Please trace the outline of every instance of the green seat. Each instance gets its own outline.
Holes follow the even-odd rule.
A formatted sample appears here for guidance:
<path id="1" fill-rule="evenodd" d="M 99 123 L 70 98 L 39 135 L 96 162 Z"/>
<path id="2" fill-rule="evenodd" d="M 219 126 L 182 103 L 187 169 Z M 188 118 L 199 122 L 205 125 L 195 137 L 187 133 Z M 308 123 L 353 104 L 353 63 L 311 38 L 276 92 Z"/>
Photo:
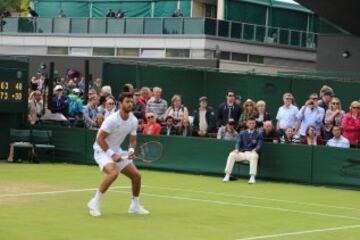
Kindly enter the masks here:
<path id="1" fill-rule="evenodd" d="M 39 161 L 39 154 L 38 156 L 39 150 L 51 150 L 52 154 L 52 161 L 54 161 L 54 153 L 55 147 L 52 143 L 52 131 L 42 130 L 38 130 L 34 129 L 31 134 L 32 142 L 34 146 L 34 152 L 36 160 L 37 161 Z"/>
<path id="2" fill-rule="evenodd" d="M 15 150 L 21 148 L 31 150 L 31 158 L 32 156 L 33 145 L 31 142 L 31 132 L 30 130 L 22 129 L 10 129 L 10 141 L 14 149 L 13 158 L 14 158 L 16 152 Z"/>

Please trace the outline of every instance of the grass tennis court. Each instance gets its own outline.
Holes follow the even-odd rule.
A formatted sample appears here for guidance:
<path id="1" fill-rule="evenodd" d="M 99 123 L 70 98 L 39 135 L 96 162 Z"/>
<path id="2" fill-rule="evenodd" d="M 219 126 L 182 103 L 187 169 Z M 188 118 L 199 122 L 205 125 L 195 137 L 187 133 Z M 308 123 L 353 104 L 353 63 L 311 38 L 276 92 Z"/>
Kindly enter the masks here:
<path id="1" fill-rule="evenodd" d="M 14 164 L 0 163 L 0 240 L 30 239 L 74 239 L 78 240 L 107 239 L 213 239 L 229 240 L 282 239 L 296 240 L 305 239 L 343 240 L 360 239 L 360 192 L 302 185 L 277 183 L 258 180 L 256 185 L 247 185 L 247 178 L 223 184 L 220 177 L 212 177 L 150 171 L 142 171 L 143 183 L 141 202 L 152 213 L 148 216 L 138 216 L 130 215 L 126 212 L 130 202 L 130 181 L 123 176 L 119 177 L 111 190 L 104 197 L 102 203 L 102 216 L 98 218 L 91 217 L 86 206 L 87 201 L 91 198 L 102 177 L 97 167 L 65 164 Z"/>

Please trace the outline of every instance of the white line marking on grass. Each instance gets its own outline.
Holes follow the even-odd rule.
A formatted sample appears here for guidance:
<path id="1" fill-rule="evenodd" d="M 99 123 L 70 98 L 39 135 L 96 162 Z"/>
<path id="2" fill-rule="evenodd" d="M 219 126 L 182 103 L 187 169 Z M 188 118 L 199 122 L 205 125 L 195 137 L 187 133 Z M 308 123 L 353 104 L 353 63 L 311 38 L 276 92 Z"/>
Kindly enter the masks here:
<path id="1" fill-rule="evenodd" d="M 143 185 L 142 187 L 152 188 L 168 190 L 179 191 L 195 193 L 209 194 L 214 195 L 229 197 L 242 198 L 270 201 L 288 203 L 301 205 L 308 206 L 312 206 L 330 208 L 341 209 L 355 211 L 360 211 L 360 209 L 356 208 L 347 207 L 331 205 L 320 204 L 303 202 L 294 201 L 290 200 L 276 199 L 272 198 L 258 197 L 246 195 L 242 195 L 228 194 L 224 193 L 212 192 L 196 190 L 189 189 L 175 188 L 167 187 L 155 186 Z"/>
<path id="2" fill-rule="evenodd" d="M 360 228 L 360 225 L 348 225 L 350 226 L 345 226 L 329 228 L 318 229 L 301 231 L 295 232 L 280 233 L 280 234 L 267 235 L 251 237 L 236 239 L 239 240 L 253 240 L 266 239 L 283 237 L 290 236 L 307 234 L 323 232 L 334 231 L 345 230 L 349 229 Z"/>
<path id="3" fill-rule="evenodd" d="M 155 194 L 145 193 L 141 193 L 141 195 L 143 195 L 153 197 L 172 199 L 199 202 L 209 203 L 222 205 L 237 206 L 262 209 L 278 211 L 294 213 L 306 214 L 307 215 L 322 216 L 354 220 L 360 220 L 360 218 L 356 217 L 349 216 L 343 215 L 329 214 L 311 211 L 307 211 L 295 210 L 284 208 L 274 207 L 260 206 L 262 205 L 247 204 L 232 202 L 220 201 L 214 200 L 210 200 L 194 198 L 183 197 L 177 196 L 165 195 Z M 128 194 L 129 192 L 114 190 L 110 190 L 113 192 L 123 193 L 127 193 Z"/>
<path id="4" fill-rule="evenodd" d="M 16 193 L 6 194 L 0 195 L 0 198 L 13 197 L 28 196 L 47 195 L 58 194 L 65 193 L 82 192 L 91 191 L 95 191 L 98 189 L 96 188 L 89 188 L 85 189 L 77 189 L 59 190 L 55 191 L 37 192 L 20 193 Z M 115 189 L 130 188 L 130 186 L 119 186 L 115 187 L 110 188 L 112 189 Z"/>

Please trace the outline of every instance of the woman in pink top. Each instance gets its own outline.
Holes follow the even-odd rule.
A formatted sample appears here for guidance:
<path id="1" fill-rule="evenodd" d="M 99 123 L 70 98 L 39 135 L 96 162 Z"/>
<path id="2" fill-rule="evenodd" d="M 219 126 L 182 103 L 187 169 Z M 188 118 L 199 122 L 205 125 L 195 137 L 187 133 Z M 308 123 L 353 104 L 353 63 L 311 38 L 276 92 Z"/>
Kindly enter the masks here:
<path id="1" fill-rule="evenodd" d="M 360 141 L 360 102 L 356 101 L 355 101 L 353 102 L 352 102 L 350 107 L 350 111 L 344 115 L 342 122 L 342 126 L 344 130 L 343 136 L 349 140 L 352 144 L 358 144 Z"/>

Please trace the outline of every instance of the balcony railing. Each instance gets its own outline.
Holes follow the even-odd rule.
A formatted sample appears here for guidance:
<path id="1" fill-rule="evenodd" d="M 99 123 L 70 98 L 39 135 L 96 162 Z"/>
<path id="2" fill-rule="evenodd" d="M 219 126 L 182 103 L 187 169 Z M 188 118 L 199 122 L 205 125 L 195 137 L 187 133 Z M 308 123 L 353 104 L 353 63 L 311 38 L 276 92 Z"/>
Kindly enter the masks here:
<path id="1" fill-rule="evenodd" d="M 15 34 L 19 33 L 38 34 L 67 34 L 102 35 L 186 35 L 208 35 L 220 37 L 226 39 L 234 39 L 273 44 L 312 49 L 316 48 L 318 35 L 315 33 L 282 28 L 251 24 L 233 21 L 226 21 L 207 18 L 125 18 L 121 19 L 105 18 L 72 18 L 42 17 L 36 18 L 20 17 L 0 18 L 0 32 L 4 34 Z"/>

